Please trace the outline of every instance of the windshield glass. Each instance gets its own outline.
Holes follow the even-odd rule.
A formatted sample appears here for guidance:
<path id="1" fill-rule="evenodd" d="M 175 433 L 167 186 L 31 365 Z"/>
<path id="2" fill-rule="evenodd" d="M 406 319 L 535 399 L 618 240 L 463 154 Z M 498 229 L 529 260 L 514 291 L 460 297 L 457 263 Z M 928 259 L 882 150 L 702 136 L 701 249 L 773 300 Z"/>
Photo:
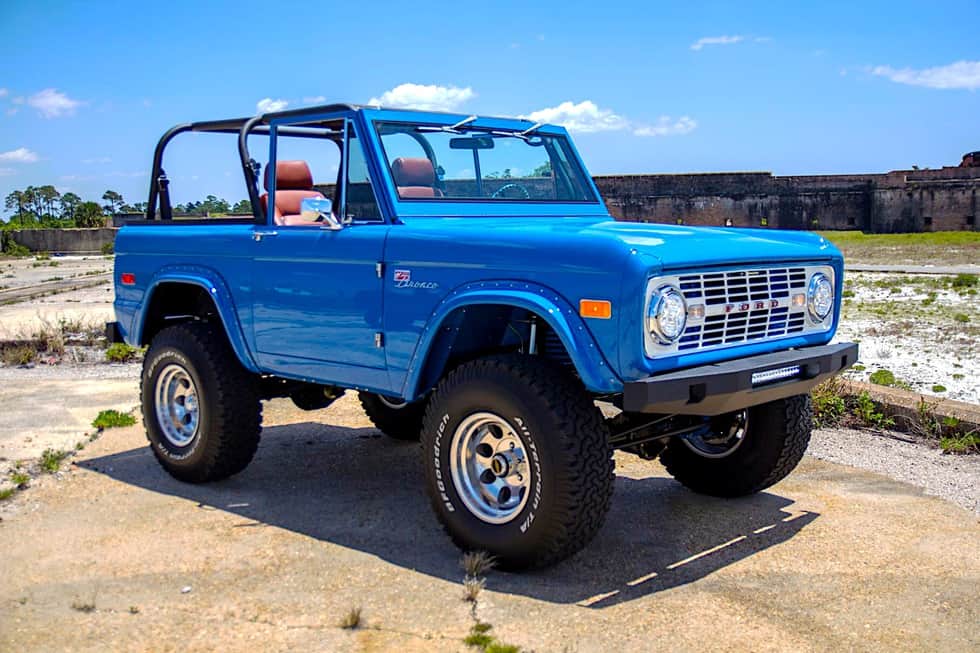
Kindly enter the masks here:
<path id="1" fill-rule="evenodd" d="M 574 155 L 566 137 L 542 134 L 460 128 L 453 130 L 444 127 L 384 122 L 376 125 L 394 183 L 401 200 L 448 201 L 570 202 L 596 202 L 589 181 Z"/>

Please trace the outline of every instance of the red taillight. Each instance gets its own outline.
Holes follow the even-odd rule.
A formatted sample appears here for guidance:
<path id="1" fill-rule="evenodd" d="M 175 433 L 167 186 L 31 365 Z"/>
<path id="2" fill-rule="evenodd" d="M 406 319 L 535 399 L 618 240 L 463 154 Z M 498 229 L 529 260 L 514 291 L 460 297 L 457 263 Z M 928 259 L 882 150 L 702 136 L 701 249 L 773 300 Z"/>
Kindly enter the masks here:
<path id="1" fill-rule="evenodd" d="M 120 278 L 121 284 L 130 286 L 135 285 L 136 281 L 135 274 L 131 273 L 122 273 Z"/>

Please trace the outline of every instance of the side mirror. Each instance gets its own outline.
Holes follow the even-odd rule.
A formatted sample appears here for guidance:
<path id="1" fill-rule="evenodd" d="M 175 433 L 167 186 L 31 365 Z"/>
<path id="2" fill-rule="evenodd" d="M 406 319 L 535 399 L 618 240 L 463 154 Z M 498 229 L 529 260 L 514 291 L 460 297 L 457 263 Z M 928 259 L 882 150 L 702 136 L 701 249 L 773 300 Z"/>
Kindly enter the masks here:
<path id="1" fill-rule="evenodd" d="M 332 204 L 331 200 L 324 198 L 306 198 L 301 201 L 301 215 L 303 220 L 322 223 L 322 228 L 335 231 L 343 229 L 343 226 L 332 213 Z"/>

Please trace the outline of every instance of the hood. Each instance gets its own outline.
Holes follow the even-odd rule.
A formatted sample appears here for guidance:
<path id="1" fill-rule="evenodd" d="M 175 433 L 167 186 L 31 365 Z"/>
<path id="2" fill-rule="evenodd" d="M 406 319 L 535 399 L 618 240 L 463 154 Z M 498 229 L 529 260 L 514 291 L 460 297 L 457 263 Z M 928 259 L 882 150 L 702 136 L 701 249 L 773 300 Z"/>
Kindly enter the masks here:
<path id="1" fill-rule="evenodd" d="M 659 260 L 664 269 L 700 267 L 757 261 L 781 261 L 827 259 L 840 256 L 839 251 L 828 241 L 817 234 L 798 231 L 781 231 L 761 229 L 706 227 L 696 227 L 607 221 L 592 225 L 588 231 L 617 239 L 633 249 Z"/>
<path id="2" fill-rule="evenodd" d="M 840 253 L 834 245 L 819 235 L 807 232 L 724 227 L 697 227 L 612 221 L 608 219 L 527 217 L 523 218 L 414 218 L 407 221 L 412 227 L 440 233 L 452 240 L 476 237 L 488 248 L 497 245 L 520 248 L 526 251 L 556 249 L 573 252 L 579 261 L 591 253 L 633 252 L 644 255 L 665 270 L 768 261 L 827 260 L 840 257 Z"/>

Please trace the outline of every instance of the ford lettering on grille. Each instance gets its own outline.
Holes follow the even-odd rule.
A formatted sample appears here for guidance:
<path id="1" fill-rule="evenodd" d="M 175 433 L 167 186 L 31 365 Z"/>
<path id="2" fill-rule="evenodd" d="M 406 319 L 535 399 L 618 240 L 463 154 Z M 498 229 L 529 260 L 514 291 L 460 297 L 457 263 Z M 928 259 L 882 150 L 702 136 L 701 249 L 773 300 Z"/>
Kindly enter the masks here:
<path id="1" fill-rule="evenodd" d="M 682 292 L 689 309 L 688 323 L 683 334 L 673 345 L 658 346 L 657 350 L 665 353 L 712 349 L 759 341 L 764 341 L 826 330 L 829 325 L 814 324 L 808 319 L 805 298 L 809 278 L 819 270 L 834 278 L 833 269 L 825 265 L 801 265 L 769 268 L 738 269 L 697 273 L 684 273 L 658 277 L 657 282 L 672 284 Z M 690 308 L 703 305 L 703 311 Z"/>

